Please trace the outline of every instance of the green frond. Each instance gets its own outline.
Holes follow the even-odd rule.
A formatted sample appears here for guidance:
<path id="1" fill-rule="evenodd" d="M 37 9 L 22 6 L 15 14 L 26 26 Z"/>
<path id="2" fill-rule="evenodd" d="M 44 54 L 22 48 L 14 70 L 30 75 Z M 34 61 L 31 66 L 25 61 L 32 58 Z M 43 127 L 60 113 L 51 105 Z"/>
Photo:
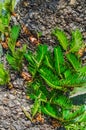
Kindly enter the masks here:
<path id="1" fill-rule="evenodd" d="M 74 123 L 65 125 L 65 129 L 68 130 L 79 130 L 77 129 L 81 130 L 85 130 L 86 126 L 86 122 L 82 122 L 80 123 Z"/>
<path id="2" fill-rule="evenodd" d="M 2 33 L 7 32 L 8 32 L 8 28 L 10 20 L 10 13 L 6 10 L 2 8 L 4 7 L 2 7 L 0 15 L 0 30 Z"/>
<path id="3" fill-rule="evenodd" d="M 72 66 L 75 70 L 76 71 L 81 67 L 81 63 L 77 57 L 73 54 L 72 53 L 68 53 L 67 55 L 66 53 L 66 56 L 68 60 L 71 64 Z"/>
<path id="4" fill-rule="evenodd" d="M 22 63 L 24 56 L 25 51 L 26 53 L 26 45 L 25 45 L 21 48 L 23 49 L 18 49 L 12 54 L 7 54 L 6 57 L 8 62 L 14 70 L 20 71 L 22 68 Z"/>
<path id="5" fill-rule="evenodd" d="M 36 80 L 28 85 L 28 93 L 27 94 L 31 97 L 29 98 L 36 100 L 34 99 L 38 98 L 38 97 L 41 92 L 40 101 L 45 102 L 47 101 L 48 92 L 45 86 L 41 84 L 43 83 L 39 82 L 41 81 L 37 79 L 38 80 Z"/>
<path id="6" fill-rule="evenodd" d="M 47 52 L 47 46 L 45 45 L 39 45 L 36 52 L 32 55 L 31 53 L 25 55 L 25 57 L 28 61 L 30 63 L 28 68 L 33 77 L 35 77 L 35 75 L 37 72 L 42 63 L 45 56 Z M 29 56 L 29 54 L 30 54 L 30 55 Z"/>
<path id="7" fill-rule="evenodd" d="M 44 65 L 45 65 L 51 69 L 54 70 L 53 65 L 55 63 L 51 62 L 53 61 L 53 59 L 52 55 L 50 51 L 47 51 L 46 56 L 45 54 L 44 63 L 43 61 Z"/>
<path id="8" fill-rule="evenodd" d="M 72 32 L 72 40 L 70 44 L 70 52 L 74 53 L 80 51 L 78 50 L 82 47 L 83 43 L 82 36 L 81 32 L 77 29 L 77 30 Z"/>
<path id="9" fill-rule="evenodd" d="M 62 50 L 60 46 L 58 46 L 54 48 L 54 58 L 55 64 L 55 68 L 59 76 L 62 77 L 61 72 L 61 70 L 64 65 L 64 59 Z"/>
<path id="10" fill-rule="evenodd" d="M 20 30 L 20 26 L 18 25 L 14 25 L 11 30 L 10 33 L 10 38 L 8 40 L 8 46 L 11 52 L 14 53 L 15 53 L 15 48 L 16 42 L 18 38 Z"/>
<path id="11" fill-rule="evenodd" d="M 14 58 L 19 60 L 20 62 L 24 56 L 24 55 L 26 51 L 26 47 L 27 47 L 25 43 L 22 47 L 23 48 L 19 48 L 16 50 L 15 51 L 13 54 L 13 56 Z"/>
<path id="12" fill-rule="evenodd" d="M 14 11 L 15 4 L 16 0 L 5 0 L 4 5 L 4 6 L 6 9 L 6 10 L 10 12 L 10 13 Z"/>
<path id="13" fill-rule="evenodd" d="M 37 64 L 37 66 L 38 68 L 41 64 L 42 60 L 43 60 L 45 55 L 47 51 L 47 45 L 39 45 L 33 59 Z"/>
<path id="14" fill-rule="evenodd" d="M 77 123 L 86 122 L 86 109 L 85 112 L 79 116 L 75 119 L 74 118 L 74 122 L 79 122 Z"/>
<path id="15" fill-rule="evenodd" d="M 65 51 L 68 49 L 69 44 L 66 34 L 65 35 L 64 31 L 61 30 L 57 28 L 51 33 L 56 36 L 59 41 L 59 43 Z"/>
<path id="16" fill-rule="evenodd" d="M 13 69 L 17 70 L 17 64 L 15 58 L 13 57 L 9 54 L 7 54 L 6 58 L 8 62 L 12 67 Z"/>
<path id="17" fill-rule="evenodd" d="M 10 37 L 13 42 L 16 42 L 18 38 L 20 30 L 20 25 L 13 25 L 12 29 L 11 27 Z"/>
<path id="18" fill-rule="evenodd" d="M 54 95 L 52 99 L 52 103 L 53 103 L 59 106 L 64 109 L 70 109 L 72 106 L 72 104 L 69 98 L 64 95 L 60 94 L 56 94 L 58 95 Z"/>
<path id="19" fill-rule="evenodd" d="M 32 119 L 36 114 L 38 111 L 40 107 L 41 102 L 40 99 L 36 98 L 34 102 L 34 104 L 31 110 L 31 114 L 32 114 Z M 40 96 L 40 95 L 39 95 Z M 40 98 L 40 97 L 39 98 Z"/>
<path id="20" fill-rule="evenodd" d="M 57 75 L 54 74 L 53 71 L 46 67 L 41 67 L 41 69 L 39 71 L 40 75 L 48 85 L 52 88 L 60 90 L 63 90 L 61 86 L 59 86 L 59 81 Z"/>
<path id="21" fill-rule="evenodd" d="M 34 57 L 33 53 L 31 51 L 27 51 L 29 52 L 24 54 L 25 58 L 28 62 L 29 63 L 28 68 L 29 71 L 32 76 L 34 76 L 36 74 L 37 70 L 36 64 L 33 59 L 32 57 Z"/>
<path id="22" fill-rule="evenodd" d="M 78 71 L 79 74 L 85 76 L 86 76 L 86 66 L 82 66 L 84 67 L 81 67 Z"/>
<path id="23" fill-rule="evenodd" d="M 85 113 L 86 109 L 86 108 L 85 104 L 84 106 L 79 106 L 81 107 L 74 111 L 69 112 L 71 111 L 69 110 L 63 110 L 63 114 L 64 120 L 70 121 L 74 120 L 79 116 L 80 116 Z"/>
<path id="24" fill-rule="evenodd" d="M 64 75 L 65 79 L 69 78 L 71 76 L 72 78 L 72 73 L 70 69 L 66 69 L 68 70 L 65 70 Z"/>
<path id="25" fill-rule="evenodd" d="M 59 111 L 58 112 L 55 106 L 51 106 L 51 104 L 49 103 L 47 103 L 43 106 L 41 106 L 41 109 L 43 113 L 48 115 L 52 117 L 61 121 L 62 121 L 61 115 Z"/>
<path id="26" fill-rule="evenodd" d="M 32 56 L 33 58 L 33 54 L 29 49 L 28 53 L 26 53 L 24 54 L 25 58 L 29 63 L 30 65 L 34 65 L 36 63 L 34 62 Z"/>
<path id="27" fill-rule="evenodd" d="M 79 75 L 75 73 L 75 74 L 70 75 L 70 76 L 65 79 L 60 80 L 60 85 L 61 85 L 68 88 L 73 87 L 78 87 L 82 86 L 80 87 L 84 86 L 82 85 L 86 83 L 86 76 L 79 76 Z"/>
<path id="28" fill-rule="evenodd" d="M 9 72 L 4 68 L 2 64 L 0 64 L 0 85 L 5 85 L 9 83 L 10 79 Z"/>

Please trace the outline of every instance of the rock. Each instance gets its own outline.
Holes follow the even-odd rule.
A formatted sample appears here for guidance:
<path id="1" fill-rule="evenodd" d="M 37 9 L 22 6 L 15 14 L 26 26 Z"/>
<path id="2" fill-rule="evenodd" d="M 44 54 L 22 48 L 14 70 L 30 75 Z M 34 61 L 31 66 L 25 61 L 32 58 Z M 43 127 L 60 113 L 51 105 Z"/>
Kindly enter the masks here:
<path id="1" fill-rule="evenodd" d="M 10 128 L 10 130 L 16 130 L 16 128 L 15 127 L 11 125 Z"/>

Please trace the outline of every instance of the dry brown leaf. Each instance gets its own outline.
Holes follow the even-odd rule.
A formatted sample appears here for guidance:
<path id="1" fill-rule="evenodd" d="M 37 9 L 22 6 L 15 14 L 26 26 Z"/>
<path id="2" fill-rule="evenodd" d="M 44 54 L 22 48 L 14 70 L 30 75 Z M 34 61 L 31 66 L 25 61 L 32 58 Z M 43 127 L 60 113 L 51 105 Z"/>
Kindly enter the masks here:
<path id="1" fill-rule="evenodd" d="M 18 15 L 14 12 L 13 11 L 11 15 L 15 17 Z"/>
<path id="2" fill-rule="evenodd" d="M 82 48 L 78 51 L 78 55 L 83 56 L 84 52 L 85 52 L 85 48 L 84 47 Z"/>
<path id="3" fill-rule="evenodd" d="M 28 28 L 24 25 L 22 25 L 23 32 L 27 35 L 29 35 L 27 36 L 31 35 L 31 33 Z"/>
<path id="4" fill-rule="evenodd" d="M 42 113 L 38 113 L 36 116 L 35 120 L 34 118 L 33 120 L 34 124 L 36 122 L 39 122 L 43 124 L 44 123 L 44 119 L 41 114 Z"/>
<path id="5" fill-rule="evenodd" d="M 59 121 L 58 123 L 58 121 L 53 119 L 51 122 L 51 123 L 54 128 L 59 128 L 61 125 Z"/>
<path id="6" fill-rule="evenodd" d="M 19 41 L 17 42 L 16 43 L 16 47 L 21 47 L 21 42 Z"/>
<path id="7" fill-rule="evenodd" d="M 31 43 L 36 44 L 34 45 L 39 45 L 40 43 L 40 41 L 36 38 L 34 36 L 30 36 L 29 38 Z"/>
<path id="8" fill-rule="evenodd" d="M 30 31 L 29 31 L 28 27 L 27 27 L 24 25 L 22 25 L 23 32 L 27 35 L 29 36 L 29 38 L 30 42 L 36 45 L 40 44 L 40 40 L 34 37 Z"/>
<path id="9" fill-rule="evenodd" d="M 8 47 L 7 42 L 1 42 L 1 44 L 4 49 L 8 49 Z"/>
<path id="10" fill-rule="evenodd" d="M 38 114 L 37 118 L 35 119 L 39 122 L 44 123 L 44 119 L 41 114 Z"/>
<path id="11" fill-rule="evenodd" d="M 30 74 L 26 72 L 22 72 L 21 75 L 23 79 L 29 82 L 32 82 L 32 78 Z"/>

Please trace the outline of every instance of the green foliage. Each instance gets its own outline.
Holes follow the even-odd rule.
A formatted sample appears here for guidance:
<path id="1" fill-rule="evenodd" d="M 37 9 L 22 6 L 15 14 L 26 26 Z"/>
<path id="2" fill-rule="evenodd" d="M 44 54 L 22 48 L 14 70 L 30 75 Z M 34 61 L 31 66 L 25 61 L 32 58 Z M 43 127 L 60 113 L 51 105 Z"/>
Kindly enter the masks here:
<path id="1" fill-rule="evenodd" d="M 86 122 L 83 122 L 81 123 L 69 124 L 65 126 L 66 130 L 85 130 L 86 128 Z"/>
<path id="2" fill-rule="evenodd" d="M 73 54 L 72 53 L 68 53 L 67 55 L 66 53 L 66 56 L 68 60 L 76 71 L 80 68 L 81 64 L 77 57 Z"/>
<path id="3" fill-rule="evenodd" d="M 35 99 L 35 102 L 33 106 L 32 110 L 31 114 L 32 112 L 32 118 L 35 116 L 38 111 L 39 110 L 41 101 L 40 102 L 41 92 L 39 96 L 38 94 L 38 98 Z"/>
<path id="4" fill-rule="evenodd" d="M 39 45 L 36 52 L 34 53 L 33 53 L 29 51 L 26 55 L 25 53 L 25 57 L 29 64 L 28 67 L 29 72 L 31 73 L 33 81 L 28 84 L 28 90 L 27 92 L 31 99 L 32 98 L 34 100 L 34 104 L 31 112 L 32 116 L 33 119 L 36 114 L 36 113 L 40 111 L 60 121 L 65 124 L 70 123 L 77 122 L 86 121 L 86 106 L 75 107 L 70 100 L 70 98 L 65 94 L 68 92 L 77 87 L 82 87 L 85 83 L 86 85 L 86 67 L 82 67 L 81 60 L 76 53 L 80 48 L 82 46 L 80 42 L 79 46 L 78 46 L 76 41 L 80 41 L 79 40 L 77 39 L 78 37 L 76 33 L 79 33 L 79 31 L 75 31 L 74 33 L 75 35 L 74 36 L 76 40 L 70 43 L 73 44 L 73 45 L 70 45 L 65 34 L 63 31 L 59 30 L 56 29 L 53 33 L 59 39 L 60 45 L 56 46 L 53 51 L 54 52 L 49 51 L 47 46 L 45 45 Z M 74 44 L 75 47 L 76 49 L 74 51 L 70 51 L 70 50 Z"/>
<path id="5" fill-rule="evenodd" d="M 53 58 L 50 52 L 51 51 L 47 51 L 47 52 L 45 56 L 44 64 L 48 67 L 53 70 L 53 64 L 52 59 L 53 61 L 52 57 Z"/>
<path id="6" fill-rule="evenodd" d="M 15 11 L 14 10 L 15 2 L 15 0 L 5 0 L 4 2 L 0 2 L 0 32 L 4 33 L 7 32 L 8 32 L 9 28 L 9 24 L 11 16 L 11 12 Z"/>
<path id="7" fill-rule="evenodd" d="M 10 13 L 14 11 L 15 4 L 16 0 L 5 0 L 4 5 L 5 9 L 9 12 L 10 12 Z"/>
<path id="8" fill-rule="evenodd" d="M 45 105 L 41 107 L 41 109 L 43 113 L 48 115 L 52 117 L 61 121 L 62 121 L 61 116 L 54 105 L 49 104 L 51 103 L 46 103 Z"/>
<path id="9" fill-rule="evenodd" d="M 24 54 L 26 51 L 26 45 L 22 45 L 24 46 L 20 49 L 21 48 L 15 49 L 16 42 L 18 38 L 20 30 L 20 26 L 18 25 L 14 25 L 11 30 L 10 32 L 10 36 L 8 40 L 8 46 L 10 50 L 10 54 L 9 52 L 6 57 L 7 57 L 7 60 L 8 62 L 14 70 L 19 71 L 21 71 L 22 67 L 23 57 L 24 59 Z"/>
<path id="10" fill-rule="evenodd" d="M 72 40 L 70 41 L 68 40 L 66 35 L 63 30 L 61 30 L 57 28 L 54 30 L 53 29 L 52 35 L 56 36 L 56 37 L 59 41 L 59 43 L 65 51 L 68 51 L 74 53 L 80 51 L 78 50 L 84 46 L 83 44 L 82 35 L 80 31 L 78 29 L 74 31 L 72 31 Z"/>
<path id="11" fill-rule="evenodd" d="M 15 52 L 10 54 L 8 53 L 6 57 L 8 62 L 13 69 L 20 72 L 22 68 L 22 66 L 24 55 L 26 51 L 26 45 L 24 45 L 20 50 L 20 48 L 16 50 L 15 51 Z"/>
<path id="12" fill-rule="evenodd" d="M 55 28 L 57 29 L 53 30 L 52 34 L 56 36 L 57 37 L 59 41 L 61 46 L 62 46 L 64 50 L 68 50 L 67 49 L 69 45 L 68 40 L 65 34 L 62 30 Z"/>
<path id="13" fill-rule="evenodd" d="M 62 50 L 60 46 L 54 48 L 55 64 L 55 68 L 60 77 L 62 77 L 61 72 L 62 74 L 62 66 L 65 66 L 64 58 L 63 55 Z"/>
<path id="14" fill-rule="evenodd" d="M 10 79 L 9 72 L 4 68 L 2 64 L 0 64 L 0 85 L 5 85 L 9 83 Z"/>
<path id="15" fill-rule="evenodd" d="M 8 31 L 8 27 L 10 20 L 10 14 L 6 11 L 8 10 L 2 9 L 2 12 L 0 14 L 0 32 L 2 32 L 3 33 Z"/>
<path id="16" fill-rule="evenodd" d="M 75 53 L 73 52 L 77 52 L 81 47 L 83 42 L 82 37 L 82 35 L 80 31 L 78 30 L 74 31 L 72 33 L 72 40 L 70 46 L 70 52 Z"/>
<path id="17" fill-rule="evenodd" d="M 62 107 L 66 108 L 65 109 L 73 107 L 72 106 L 72 101 L 71 103 L 70 99 L 68 99 L 65 95 L 61 95 L 61 93 L 59 94 L 55 94 L 52 99 L 52 103 L 54 104 L 58 104 L 58 106 Z"/>
<path id="18" fill-rule="evenodd" d="M 79 118 L 78 120 L 77 115 L 78 117 L 82 115 L 84 114 L 82 113 L 86 114 L 85 112 L 86 110 L 86 106 L 80 106 L 80 108 L 78 109 L 75 110 L 77 111 L 73 111 L 73 112 L 68 110 L 64 110 L 63 112 L 63 116 L 65 120 L 69 121 L 72 120 L 74 121 L 72 122 L 77 122 L 77 118 L 79 123 Z M 83 122 L 83 118 L 85 117 L 81 116 L 83 117 L 82 120 Z M 74 119 L 75 120 L 73 120 L 73 119 Z"/>
<path id="19" fill-rule="evenodd" d="M 47 51 L 47 47 L 45 44 L 44 46 L 40 45 L 39 47 L 38 45 L 38 48 L 36 52 L 35 52 L 33 56 L 33 53 L 29 52 L 27 53 L 29 54 L 25 54 L 26 59 L 29 61 L 29 70 L 32 75 L 32 77 L 36 77 L 35 76 L 41 65 L 45 55 Z"/>
<path id="20" fill-rule="evenodd" d="M 10 32 L 10 36 L 8 40 L 8 46 L 12 54 L 15 53 L 15 48 L 16 42 L 18 38 L 20 30 L 20 26 L 19 25 L 15 25 L 11 28 Z"/>

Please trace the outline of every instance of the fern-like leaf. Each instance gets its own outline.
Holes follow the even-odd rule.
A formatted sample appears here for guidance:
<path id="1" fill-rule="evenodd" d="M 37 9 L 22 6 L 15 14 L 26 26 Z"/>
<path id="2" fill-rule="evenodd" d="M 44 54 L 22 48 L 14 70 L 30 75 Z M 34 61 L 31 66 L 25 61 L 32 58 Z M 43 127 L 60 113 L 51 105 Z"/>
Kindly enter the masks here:
<path id="1" fill-rule="evenodd" d="M 86 76 L 79 76 L 79 75 L 75 73 L 75 74 L 70 75 L 68 78 L 60 80 L 60 85 L 61 85 L 65 87 L 82 87 L 84 83 L 85 85 L 86 81 Z"/>
<path id="2" fill-rule="evenodd" d="M 83 44 L 81 43 L 83 43 L 82 36 L 81 32 L 78 30 L 74 31 L 72 33 L 72 40 L 70 46 L 70 52 L 75 53 L 73 52 L 78 52 L 80 48 L 81 48 Z"/>
<path id="3" fill-rule="evenodd" d="M 6 10 L 10 12 L 10 13 L 14 11 L 15 4 L 16 0 L 5 0 L 4 5 L 4 6 L 6 9 Z"/>
<path id="4" fill-rule="evenodd" d="M 54 70 L 53 65 L 53 61 L 52 63 L 53 59 L 53 58 L 50 51 L 47 51 L 46 56 L 45 54 L 44 65 L 45 65 L 51 69 Z"/>
<path id="5" fill-rule="evenodd" d="M 86 122 L 86 109 L 85 112 L 79 116 L 75 119 L 74 118 L 74 122 L 80 122 L 78 123 L 82 122 Z"/>
<path id="6" fill-rule="evenodd" d="M 70 99 L 69 99 L 64 95 L 59 94 L 54 96 L 53 95 L 52 102 L 53 103 L 59 106 L 64 109 L 70 109 L 72 107 L 72 103 L 71 103 Z"/>
<path id="7" fill-rule="evenodd" d="M 6 57 L 9 64 L 10 64 L 13 69 L 17 70 L 18 68 L 17 64 L 16 59 L 9 54 L 8 53 Z"/>
<path id="8" fill-rule="evenodd" d="M 7 56 L 6 57 L 8 62 L 14 70 L 20 71 L 22 68 L 22 63 L 24 56 L 25 51 L 26 53 L 26 45 L 25 45 L 21 48 L 23 49 L 18 49 L 11 55 L 12 54 L 7 54 Z"/>
<path id="9" fill-rule="evenodd" d="M 0 66 L 0 85 L 5 85 L 9 83 L 10 79 L 9 72 L 6 70 L 5 69 L 1 63 Z"/>
<path id="10" fill-rule="evenodd" d="M 54 74 L 52 70 L 51 70 L 46 67 L 42 67 L 39 71 L 40 75 L 50 87 L 56 89 L 63 90 L 61 86 L 59 86 L 59 82 L 58 77 Z"/>
<path id="11" fill-rule="evenodd" d="M 10 38 L 8 40 L 8 46 L 11 52 L 14 53 L 15 53 L 15 48 L 16 42 L 18 38 L 20 30 L 20 26 L 16 25 L 14 25 L 11 30 L 10 34 Z"/>
<path id="12" fill-rule="evenodd" d="M 80 106 L 79 109 L 74 111 L 75 112 L 70 112 L 70 110 L 63 110 L 63 114 L 64 120 L 71 121 L 78 117 L 79 116 L 80 116 L 85 113 L 86 109 L 86 108 L 85 104 L 84 106 Z"/>
<path id="13" fill-rule="evenodd" d="M 47 46 L 45 45 L 39 45 L 37 49 L 36 54 L 35 52 L 32 56 L 31 52 L 29 57 L 29 53 L 28 56 L 26 53 L 25 57 L 28 61 L 30 63 L 28 68 L 33 77 L 34 77 L 42 63 L 43 60 L 47 51 Z"/>
<path id="14" fill-rule="evenodd" d="M 45 55 L 47 51 L 47 45 L 39 45 L 35 54 L 33 58 L 33 60 L 35 61 L 37 68 L 38 66 L 38 69 L 41 64 L 42 60 L 43 60 Z"/>
<path id="15" fill-rule="evenodd" d="M 64 59 L 62 51 L 60 46 L 58 46 L 54 48 L 54 56 L 55 64 L 55 68 L 60 77 L 62 77 L 61 72 L 62 68 L 64 65 Z"/>
<path id="16" fill-rule="evenodd" d="M 17 42 L 16 41 L 18 38 L 20 30 L 20 26 L 18 25 L 14 25 L 11 30 L 10 34 L 10 38 L 11 38 L 13 42 Z"/>
<path id="17" fill-rule="evenodd" d="M 41 109 L 43 113 L 48 115 L 52 117 L 61 121 L 62 121 L 61 115 L 60 112 L 59 113 L 55 107 L 56 106 L 52 106 L 50 103 L 46 103 L 45 105 L 41 107 Z"/>
<path id="18" fill-rule="evenodd" d="M 64 32 L 64 31 L 61 30 L 56 28 L 52 33 L 52 34 L 56 36 L 59 41 L 60 45 L 62 46 L 64 50 L 68 50 L 67 49 L 69 45 L 69 43 L 67 37 Z"/>
<path id="19" fill-rule="evenodd" d="M 78 71 L 80 75 L 86 76 L 86 66 L 82 66 L 84 67 L 81 67 Z"/>
<path id="20" fill-rule="evenodd" d="M 32 118 L 35 116 L 38 111 L 40 107 L 40 102 L 41 104 L 40 100 L 41 99 L 36 98 L 33 106 L 32 109 L 31 114 L 32 112 Z M 39 97 L 40 98 L 40 94 Z"/>
<path id="21" fill-rule="evenodd" d="M 71 64 L 72 66 L 75 70 L 76 72 L 81 66 L 81 62 L 80 62 L 78 58 L 77 60 L 77 58 L 74 54 L 70 53 L 68 54 L 66 54 L 66 56 L 68 60 Z"/>

